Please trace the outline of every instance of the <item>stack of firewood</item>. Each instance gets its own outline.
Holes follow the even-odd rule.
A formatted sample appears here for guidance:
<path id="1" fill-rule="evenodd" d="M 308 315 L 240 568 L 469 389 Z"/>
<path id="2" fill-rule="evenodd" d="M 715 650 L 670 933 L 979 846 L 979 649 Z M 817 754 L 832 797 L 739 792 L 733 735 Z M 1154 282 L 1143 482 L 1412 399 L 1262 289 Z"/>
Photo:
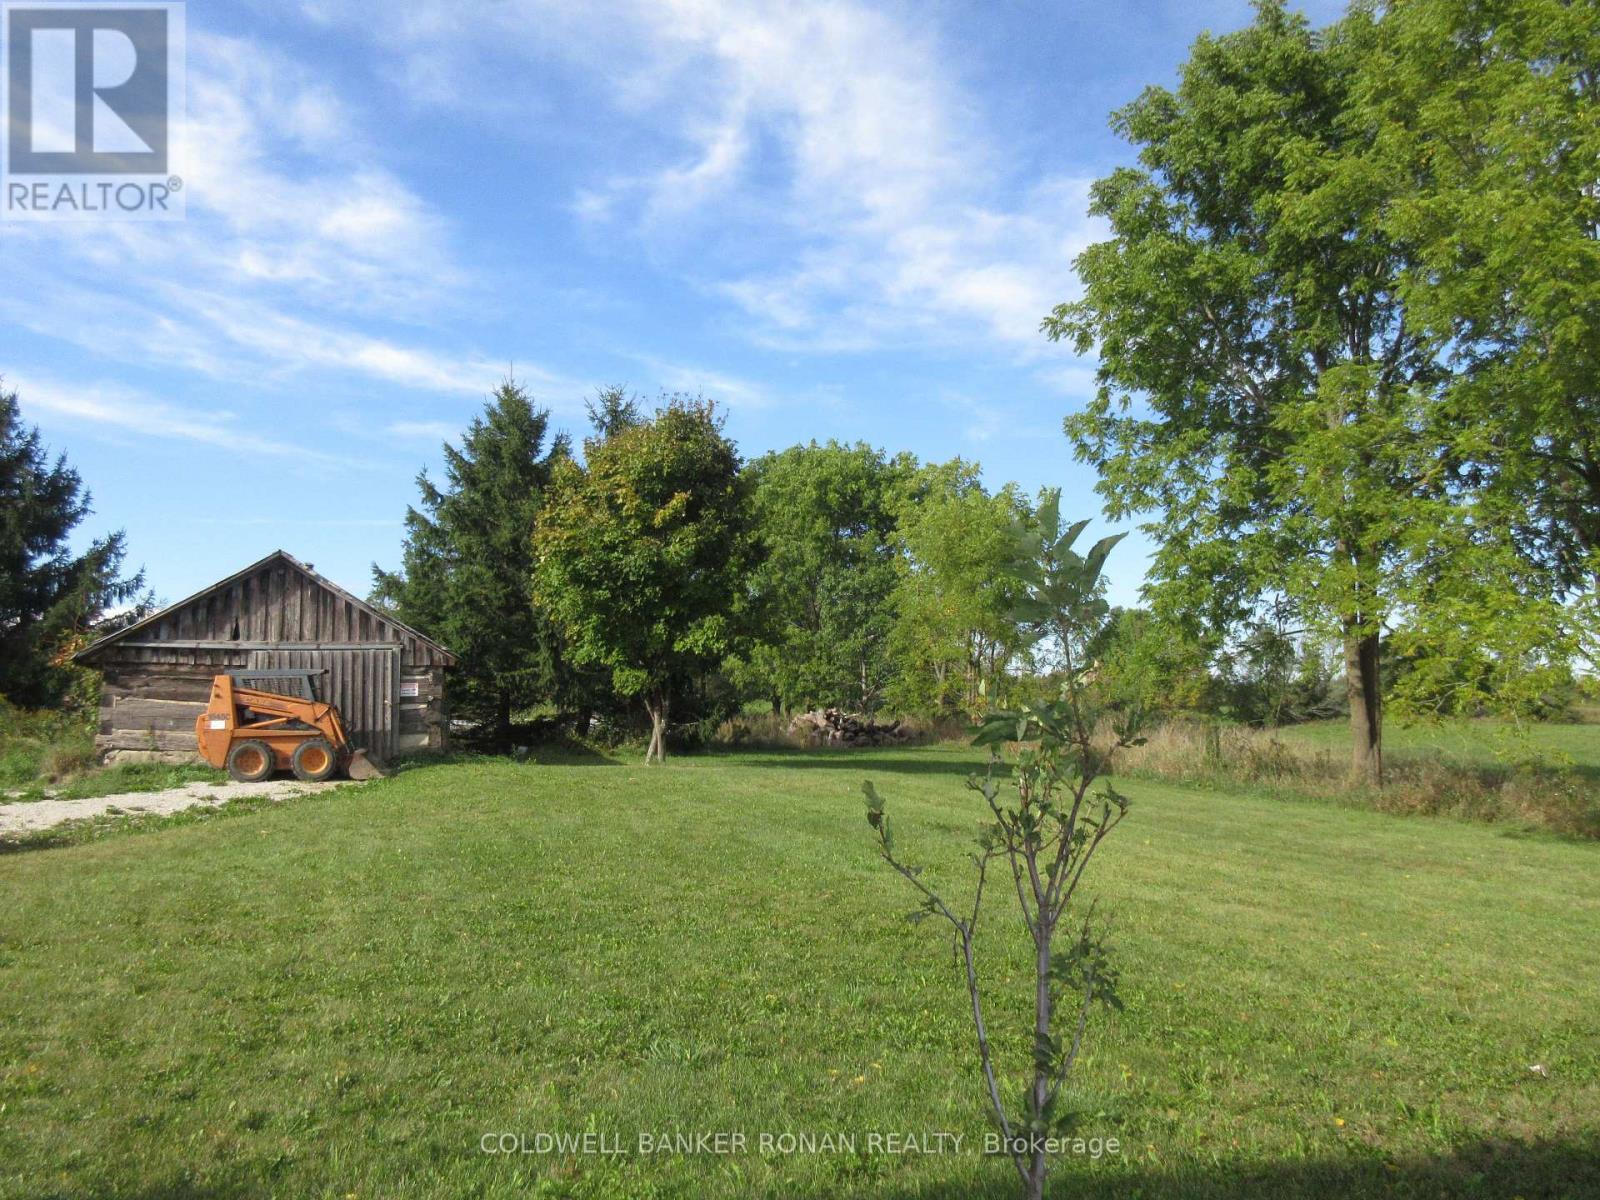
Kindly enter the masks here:
<path id="1" fill-rule="evenodd" d="M 897 720 L 885 725 L 861 714 L 847 713 L 835 707 L 797 714 L 790 723 L 791 735 L 802 737 L 811 745 L 876 746 L 900 744 L 909 741 L 913 735 Z"/>

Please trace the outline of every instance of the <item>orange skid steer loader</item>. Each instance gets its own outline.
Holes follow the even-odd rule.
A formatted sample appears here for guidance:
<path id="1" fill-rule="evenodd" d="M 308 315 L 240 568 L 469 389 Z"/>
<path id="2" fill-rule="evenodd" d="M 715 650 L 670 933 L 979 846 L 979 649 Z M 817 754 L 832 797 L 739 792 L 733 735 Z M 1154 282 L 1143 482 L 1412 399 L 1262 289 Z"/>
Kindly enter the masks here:
<path id="1" fill-rule="evenodd" d="M 385 773 L 364 750 L 352 748 L 338 709 L 316 699 L 311 679 L 321 671 L 267 670 L 216 674 L 206 711 L 195 722 L 200 755 L 213 767 L 225 768 L 235 781 L 259 782 L 278 770 L 290 770 L 300 780 L 320 783 L 342 770 L 353 780 L 371 779 Z M 280 691 L 245 684 L 265 684 Z"/>

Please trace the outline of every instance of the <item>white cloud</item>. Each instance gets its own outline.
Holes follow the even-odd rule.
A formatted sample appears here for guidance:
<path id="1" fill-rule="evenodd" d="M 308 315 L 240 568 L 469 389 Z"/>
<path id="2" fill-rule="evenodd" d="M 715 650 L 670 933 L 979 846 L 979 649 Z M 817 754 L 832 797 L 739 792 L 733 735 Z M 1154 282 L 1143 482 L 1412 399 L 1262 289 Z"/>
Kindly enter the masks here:
<path id="1" fill-rule="evenodd" d="M 373 27 L 360 4 L 316 0 L 317 19 L 357 23 L 399 55 L 407 75 L 458 73 L 435 93 L 452 105 L 504 103 L 472 74 L 485 55 L 517 53 L 538 63 L 556 56 L 602 78 L 601 99 L 629 122 L 658 130 L 667 153 L 574 191 L 570 211 L 592 228 L 631 231 L 664 256 L 693 232 L 736 240 L 742 253 L 718 261 L 699 238 L 678 265 L 697 284 L 739 305 L 743 330 L 762 345 L 850 350 L 892 343 L 974 339 L 1030 354 L 1051 355 L 1038 323 L 1074 286 L 1070 261 L 1097 234 L 1086 214 L 1088 180 L 1062 176 L 1018 187 L 996 136 L 961 83 L 958 53 L 922 23 L 847 0 L 599 0 L 580 6 L 553 0 L 515 0 L 471 10 L 471 21 L 452 0 L 419 0 L 406 6 L 406 19 Z"/>
<path id="2" fill-rule="evenodd" d="M 366 139 L 359 119 L 321 82 L 291 60 L 237 39 L 201 35 L 190 39 L 190 115 L 179 135 L 176 153 L 187 183 L 190 232 L 199 229 L 199 237 L 169 240 L 189 258 L 186 275 L 292 286 L 297 295 L 339 311 L 414 312 L 463 283 L 462 273 L 450 263 L 448 225 L 398 179 L 361 155 Z"/>
<path id="3" fill-rule="evenodd" d="M 133 363 L 175 367 L 229 382 L 257 382 L 309 372 L 346 374 L 418 390 L 476 395 L 488 393 L 510 369 L 481 357 L 460 356 L 369 335 L 338 322 L 290 315 L 271 300 L 236 288 L 228 294 L 155 282 L 136 300 L 57 279 L 21 295 L 0 296 L 0 318 L 32 332 L 71 342 L 100 356 Z M 574 393 L 582 390 L 582 383 L 532 367 L 518 370 L 548 387 Z"/>
<path id="4" fill-rule="evenodd" d="M 268 360 L 304 368 L 345 370 L 412 388 L 479 395 L 491 391 L 508 369 L 484 359 L 448 357 L 350 330 L 298 318 L 256 302 L 233 300 L 221 295 L 192 293 L 177 298 L 188 311 L 189 328 L 223 336 L 232 345 Z"/>
<path id="5" fill-rule="evenodd" d="M 688 46 L 695 52 L 682 74 L 710 80 L 718 113 L 685 131 L 695 146 L 689 157 L 643 180 L 638 219 L 647 232 L 664 203 L 711 203 L 725 191 L 750 182 L 756 167 L 742 153 L 763 138 L 781 143 L 789 174 L 762 219 L 790 226 L 798 253 L 792 263 L 723 279 L 719 289 L 744 307 L 759 339 L 779 345 L 870 345 L 908 335 L 914 340 L 975 332 L 1008 345 L 1036 347 L 1040 320 L 1069 284 L 1071 257 L 1089 241 L 1085 180 L 1049 180 L 1016 198 L 996 181 L 1005 169 L 948 65 L 948 50 L 915 28 L 857 4 L 773 5 L 676 0 L 658 6 L 653 38 Z"/>
<path id="6" fill-rule="evenodd" d="M 766 385 L 743 377 L 703 366 L 668 361 L 647 356 L 635 356 L 651 373 L 658 386 L 668 392 L 700 395 L 723 406 L 746 408 L 764 408 L 772 405 L 774 397 Z"/>
<path id="7" fill-rule="evenodd" d="M 428 421 L 398 421 L 387 425 L 386 432 L 392 437 L 414 440 L 439 441 L 455 440 L 461 435 L 461 429 L 446 422 Z"/>
<path id="8" fill-rule="evenodd" d="M 1096 366 L 1090 361 L 1079 361 L 1072 364 L 1043 369 L 1038 372 L 1039 378 L 1053 388 L 1070 397 L 1085 401 L 1091 399 L 1096 393 L 1098 386 Z"/>
<path id="9" fill-rule="evenodd" d="M 1041 419 L 1039 413 L 1028 406 L 976 396 L 957 390 L 946 389 L 934 392 L 931 399 L 958 420 L 962 442 L 979 444 L 1019 438 L 1048 443 L 1059 436 L 1059 428 Z"/>
<path id="10" fill-rule="evenodd" d="M 0 228 L 0 244 L 9 276 L 0 316 L 39 334 L 72 342 L 106 359 L 170 365 L 227 381 L 333 370 L 411 389 L 477 394 L 491 389 L 507 368 L 468 348 L 440 349 L 439 318 L 466 310 L 468 275 L 454 260 L 450 224 L 399 179 L 364 155 L 362 122 L 330 89 L 296 62 L 255 43 L 190 31 L 188 120 L 176 134 L 175 165 L 186 181 L 187 219 L 177 223 L 8 224 Z M 521 371 L 542 384 L 564 387 L 572 382 L 533 365 Z M 378 323 L 399 331 L 391 335 L 372 332 Z"/>
<path id="11" fill-rule="evenodd" d="M 25 415 L 39 413 L 103 429 L 109 428 L 157 440 L 192 442 L 250 454 L 288 457 L 301 461 L 363 467 L 371 464 L 348 456 L 331 454 L 262 435 L 258 424 L 222 407 L 200 410 L 174 405 L 121 385 L 68 383 L 37 377 L 8 375 L 5 386 L 17 392 Z"/>

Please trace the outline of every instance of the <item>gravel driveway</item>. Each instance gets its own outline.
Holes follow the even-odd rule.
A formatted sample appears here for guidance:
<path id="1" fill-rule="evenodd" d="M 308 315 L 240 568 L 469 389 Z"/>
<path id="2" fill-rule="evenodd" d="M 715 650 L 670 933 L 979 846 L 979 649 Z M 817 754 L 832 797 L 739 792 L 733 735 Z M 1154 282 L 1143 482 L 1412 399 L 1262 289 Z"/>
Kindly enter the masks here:
<path id="1" fill-rule="evenodd" d="M 0 836 L 37 831 L 70 821 L 96 817 L 113 810 L 137 814 L 170 814 L 195 806 L 219 807 L 236 798 L 263 797 L 275 800 L 348 785 L 348 781 L 308 783 L 292 779 L 282 779 L 253 783 L 221 783 L 195 782 L 166 790 L 116 794 L 92 798 L 48 800 L 0 804 Z"/>

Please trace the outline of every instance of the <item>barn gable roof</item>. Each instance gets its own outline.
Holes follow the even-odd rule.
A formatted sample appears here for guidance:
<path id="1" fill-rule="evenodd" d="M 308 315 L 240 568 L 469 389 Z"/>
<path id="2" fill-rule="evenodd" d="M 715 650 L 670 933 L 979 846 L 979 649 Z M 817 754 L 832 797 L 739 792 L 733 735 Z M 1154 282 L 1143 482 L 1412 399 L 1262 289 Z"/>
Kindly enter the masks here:
<path id="1" fill-rule="evenodd" d="M 186 639 L 173 637 L 174 629 L 181 629 L 185 617 L 209 610 L 211 600 L 243 587 L 253 578 L 280 564 L 304 577 L 316 589 L 330 596 L 333 606 L 347 606 L 347 618 L 356 617 L 355 627 L 371 630 L 371 635 L 349 638 L 364 643 L 404 643 L 413 640 L 441 665 L 455 666 L 456 656 L 440 644 L 329 581 L 281 549 L 214 584 L 135 623 L 96 641 L 74 655 L 75 660 L 92 665 L 119 643 L 137 643 L 148 639 L 177 645 Z M 205 638 L 197 628 L 193 643 L 224 645 L 228 642 Z M 276 643 L 293 644 L 298 639 L 288 636 L 262 639 Z M 231 641 L 240 642 L 238 629 L 233 630 Z"/>

